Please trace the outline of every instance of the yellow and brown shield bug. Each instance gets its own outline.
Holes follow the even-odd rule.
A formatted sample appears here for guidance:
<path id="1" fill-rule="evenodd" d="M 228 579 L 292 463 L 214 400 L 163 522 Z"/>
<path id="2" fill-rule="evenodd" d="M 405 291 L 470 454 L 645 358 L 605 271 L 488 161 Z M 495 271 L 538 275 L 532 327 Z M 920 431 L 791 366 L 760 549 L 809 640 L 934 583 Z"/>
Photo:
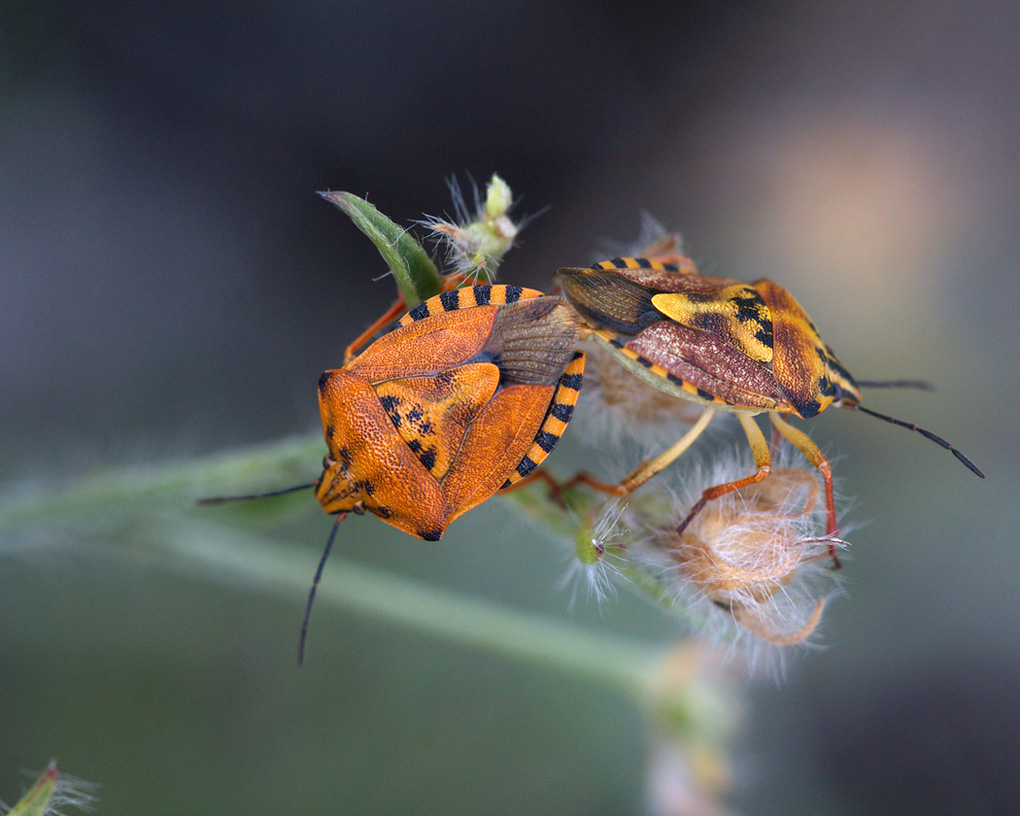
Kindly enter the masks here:
<path id="1" fill-rule="evenodd" d="M 914 383 L 868 383 L 856 381 L 838 361 L 800 305 L 788 292 L 766 278 L 749 283 L 697 274 L 691 261 L 681 258 L 679 266 L 648 259 L 618 258 L 587 268 L 561 268 L 555 275 L 563 294 L 585 323 L 582 338 L 590 339 L 613 354 L 616 360 L 641 380 L 673 396 L 706 406 L 690 431 L 664 453 L 638 467 L 627 479 L 615 486 L 605 485 L 581 473 L 577 480 L 616 494 L 627 494 L 667 466 L 695 440 L 718 409 L 737 414 L 753 452 L 757 471 L 746 478 L 707 488 L 678 529 L 682 531 L 707 501 L 765 478 L 771 470 L 769 447 L 753 416 L 766 411 L 778 433 L 795 445 L 823 475 L 826 499 L 828 536 L 838 536 L 830 463 L 808 436 L 782 418 L 783 413 L 810 419 L 831 405 L 860 411 L 916 431 L 945 448 L 978 476 L 984 476 L 965 456 L 941 438 L 912 424 L 862 408 L 860 386 L 909 385 Z"/>

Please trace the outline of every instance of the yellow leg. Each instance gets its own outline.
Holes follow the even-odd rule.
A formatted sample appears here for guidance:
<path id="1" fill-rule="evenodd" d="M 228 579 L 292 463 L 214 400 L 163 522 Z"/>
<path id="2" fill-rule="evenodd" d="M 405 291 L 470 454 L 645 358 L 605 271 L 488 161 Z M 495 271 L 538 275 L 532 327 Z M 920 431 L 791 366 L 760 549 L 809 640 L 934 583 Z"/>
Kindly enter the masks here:
<path id="1" fill-rule="evenodd" d="M 585 473 L 579 473 L 573 477 L 563 486 L 564 491 L 578 484 L 584 484 L 597 490 L 614 495 L 626 495 L 635 490 L 678 458 L 697 438 L 703 431 L 715 414 L 715 409 L 709 407 L 705 409 L 694 424 L 683 437 L 668 449 L 653 459 L 643 462 L 625 479 L 617 485 L 611 485 L 597 480 Z"/>
<path id="2" fill-rule="evenodd" d="M 682 533 L 697 513 L 701 511 L 708 502 L 737 489 L 762 481 L 771 471 L 771 463 L 768 443 L 752 415 L 738 413 L 737 416 L 745 432 L 755 460 L 756 472 L 745 478 L 707 488 L 686 517 L 677 528 L 678 534 Z"/>
<path id="3" fill-rule="evenodd" d="M 791 425 L 783 419 L 776 413 L 772 412 L 769 416 L 776 429 L 799 450 L 822 475 L 824 481 L 827 513 L 827 536 L 838 537 L 839 533 L 835 511 L 831 467 L 827 459 L 806 433 Z"/>

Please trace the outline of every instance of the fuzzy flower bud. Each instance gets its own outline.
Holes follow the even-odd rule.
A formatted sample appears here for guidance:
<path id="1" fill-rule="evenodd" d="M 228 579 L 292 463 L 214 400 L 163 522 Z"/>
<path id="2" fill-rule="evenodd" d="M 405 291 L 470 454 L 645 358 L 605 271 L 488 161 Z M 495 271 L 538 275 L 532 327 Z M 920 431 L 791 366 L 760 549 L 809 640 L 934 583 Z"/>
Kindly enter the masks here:
<path id="1" fill-rule="evenodd" d="M 708 601 L 742 630 L 770 644 L 784 645 L 803 642 L 815 631 L 835 580 L 834 555 L 845 542 L 822 535 L 824 504 L 815 472 L 786 466 L 775 470 L 761 482 L 712 500 L 678 535 L 673 520 L 668 528 L 659 521 L 648 543 L 649 557 L 673 583 L 677 598 L 693 606 Z M 683 518 L 693 501 L 681 501 L 677 518 Z M 732 473 L 714 475 L 719 484 L 735 477 Z"/>
<path id="2" fill-rule="evenodd" d="M 437 218 L 428 219 L 422 224 L 432 230 L 446 246 L 448 262 L 458 274 L 466 280 L 484 279 L 492 280 L 502 258 L 511 247 L 524 223 L 513 223 L 508 214 L 513 202 L 510 186 L 495 173 L 488 183 L 484 203 L 479 200 L 475 189 L 475 213 L 469 213 L 461 188 L 455 180 L 449 183 L 457 219 L 453 222 Z"/>
<path id="3" fill-rule="evenodd" d="M 94 793 L 96 785 L 59 772 L 55 760 L 41 775 L 29 791 L 13 807 L 10 811 L 4 811 L 0 802 L 0 812 L 7 812 L 8 816 L 57 816 L 62 812 L 61 808 L 71 807 L 90 812 L 95 801 Z"/>

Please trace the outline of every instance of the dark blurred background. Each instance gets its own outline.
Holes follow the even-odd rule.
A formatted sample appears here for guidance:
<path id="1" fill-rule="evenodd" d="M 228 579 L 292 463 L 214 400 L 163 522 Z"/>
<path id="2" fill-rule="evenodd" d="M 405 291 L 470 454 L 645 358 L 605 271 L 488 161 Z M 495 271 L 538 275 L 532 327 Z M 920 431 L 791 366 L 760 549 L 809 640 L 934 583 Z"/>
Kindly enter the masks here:
<path id="1" fill-rule="evenodd" d="M 13 0 L 0 6 L 0 476 L 10 488 L 66 480 L 100 465 L 161 462 L 316 429 L 314 386 L 320 371 L 340 364 L 343 348 L 393 296 L 376 250 L 314 191 L 337 188 L 363 195 L 400 223 L 452 210 L 445 179 L 503 175 L 520 198 L 518 213 L 539 213 L 503 266 L 503 278 L 543 289 L 556 267 L 595 261 L 600 241 L 635 239 L 643 210 L 681 232 L 703 271 L 740 278 L 771 277 L 796 295 L 849 369 L 862 379 L 921 377 L 939 384 L 935 394 L 873 392 L 871 405 L 945 435 L 986 471 L 983 484 L 927 440 L 859 415 L 826 413 L 810 426 L 855 498 L 848 595 L 828 610 L 823 648 L 796 654 L 783 684 L 751 683 L 747 730 L 738 748 L 734 808 L 747 813 L 1006 813 L 1020 808 L 1020 620 L 1016 410 L 1020 235 L 1020 7 L 1009 3 L 760 2 L 420 3 L 87 4 Z M 92 564 L 69 539 L 37 556 L 0 539 L 0 792 L 13 799 L 20 767 L 41 767 L 54 753 L 68 770 L 103 784 L 103 812 L 270 813 L 298 800 L 307 812 L 630 813 L 643 807 L 642 719 L 625 705 L 536 672 L 356 619 L 320 621 L 320 665 L 298 676 L 291 661 L 296 610 L 129 565 Z M 368 518 L 351 535 L 348 555 L 550 614 L 565 613 L 541 553 L 516 554 L 486 543 L 492 528 L 470 516 L 437 548 L 425 549 Z M 624 596 L 602 613 L 574 613 L 593 626 L 666 641 L 674 624 Z M 328 523 L 310 510 L 308 548 L 319 548 Z"/>

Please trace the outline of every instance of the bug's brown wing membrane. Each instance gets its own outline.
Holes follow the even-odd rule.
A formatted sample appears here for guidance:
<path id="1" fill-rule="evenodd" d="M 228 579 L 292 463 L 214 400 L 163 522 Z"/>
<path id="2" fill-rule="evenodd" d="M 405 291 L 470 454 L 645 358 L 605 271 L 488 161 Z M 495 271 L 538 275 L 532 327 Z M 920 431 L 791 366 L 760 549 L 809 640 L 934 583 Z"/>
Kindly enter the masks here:
<path id="1" fill-rule="evenodd" d="M 662 316 L 652 304 L 653 289 L 632 281 L 613 270 L 573 268 L 561 268 L 554 276 L 568 301 L 591 325 L 628 335 L 634 335 Z"/>
<path id="2" fill-rule="evenodd" d="M 487 356 L 497 362 L 501 373 L 501 384 L 552 385 L 557 382 L 572 358 L 576 348 L 580 326 L 574 312 L 561 298 L 543 297 L 502 307 L 497 316 L 491 333 L 482 351 L 482 357 Z"/>

